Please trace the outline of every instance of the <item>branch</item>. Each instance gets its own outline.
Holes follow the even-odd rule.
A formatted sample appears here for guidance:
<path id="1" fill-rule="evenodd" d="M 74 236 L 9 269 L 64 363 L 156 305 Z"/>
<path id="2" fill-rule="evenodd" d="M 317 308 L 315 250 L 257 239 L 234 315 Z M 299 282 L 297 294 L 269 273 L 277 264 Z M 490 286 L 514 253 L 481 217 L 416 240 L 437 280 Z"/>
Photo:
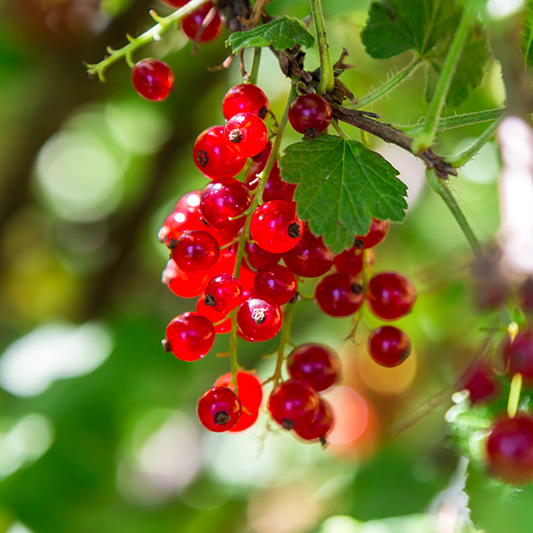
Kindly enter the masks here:
<path id="1" fill-rule="evenodd" d="M 311 11 L 314 23 L 320 58 L 320 81 L 317 90 L 318 95 L 332 92 L 334 85 L 334 75 L 329 43 L 327 37 L 326 27 L 322 9 L 321 0 L 310 0 Z"/>

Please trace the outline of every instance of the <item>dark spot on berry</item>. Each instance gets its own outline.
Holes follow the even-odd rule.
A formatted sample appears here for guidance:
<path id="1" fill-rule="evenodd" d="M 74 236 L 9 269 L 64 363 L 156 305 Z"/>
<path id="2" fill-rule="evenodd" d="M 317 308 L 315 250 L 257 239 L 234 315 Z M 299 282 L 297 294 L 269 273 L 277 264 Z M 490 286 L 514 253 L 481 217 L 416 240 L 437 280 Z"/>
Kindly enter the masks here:
<path id="1" fill-rule="evenodd" d="M 408 357 L 410 353 L 410 351 L 408 348 L 401 353 L 399 358 L 400 362 L 404 362 Z"/>
<path id="2" fill-rule="evenodd" d="M 205 296 L 204 303 L 205 305 L 214 307 L 216 304 L 215 298 L 210 294 L 208 294 Z"/>
<path id="3" fill-rule="evenodd" d="M 258 114 L 261 119 L 264 119 L 268 113 L 268 110 L 266 106 L 264 106 L 259 110 L 259 114 Z"/>
<path id="4" fill-rule="evenodd" d="M 325 437 L 323 436 L 321 437 L 320 438 L 320 442 L 323 449 L 325 449 L 327 447 L 328 443 Z"/>
<path id="5" fill-rule="evenodd" d="M 165 353 L 169 353 L 171 350 L 170 344 L 168 340 L 165 337 L 161 342 L 163 349 Z"/>
<path id="6" fill-rule="evenodd" d="M 202 168 L 206 167 L 209 161 L 209 160 L 208 156 L 206 152 L 202 150 L 198 151 L 197 156 L 196 158 L 198 163 Z"/>
<path id="7" fill-rule="evenodd" d="M 364 247 L 364 243 L 361 239 L 357 238 L 354 241 L 354 242 L 353 246 L 357 248 L 357 249 L 361 249 Z"/>
<path id="8" fill-rule="evenodd" d="M 289 431 L 293 429 L 295 424 L 294 423 L 292 420 L 286 418 L 281 420 L 281 425 L 285 430 L 289 430 Z"/>
<path id="9" fill-rule="evenodd" d="M 241 131 L 237 129 L 235 129 L 230 132 L 228 136 L 230 141 L 235 144 L 239 144 L 243 139 L 243 137 Z"/>
<path id="10" fill-rule="evenodd" d="M 291 238 L 297 238 L 301 237 L 300 227 L 298 223 L 293 223 L 289 226 L 288 233 Z"/>
<path id="11" fill-rule="evenodd" d="M 358 283 L 354 283 L 350 285 L 351 289 L 354 294 L 359 295 L 362 293 L 363 289 L 362 285 Z"/>
<path id="12" fill-rule="evenodd" d="M 222 412 L 217 412 L 214 417 L 214 420 L 217 425 L 223 425 L 227 424 L 230 420 L 230 418 L 229 414 L 225 411 L 220 411 Z"/>
<path id="13" fill-rule="evenodd" d="M 300 300 L 301 298 L 301 296 L 299 292 L 296 292 L 294 296 L 290 299 L 288 303 L 294 304 Z"/>
<path id="14" fill-rule="evenodd" d="M 306 128 L 304 131 L 304 136 L 308 139 L 313 139 L 317 137 L 320 133 L 318 129 L 314 128 Z"/>

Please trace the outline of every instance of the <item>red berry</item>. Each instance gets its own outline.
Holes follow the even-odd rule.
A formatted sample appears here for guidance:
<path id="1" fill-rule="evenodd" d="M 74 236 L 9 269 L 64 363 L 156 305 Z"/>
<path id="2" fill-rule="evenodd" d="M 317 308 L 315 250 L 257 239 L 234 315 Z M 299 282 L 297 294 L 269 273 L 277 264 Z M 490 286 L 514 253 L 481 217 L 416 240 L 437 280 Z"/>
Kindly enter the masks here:
<path id="1" fill-rule="evenodd" d="M 275 254 L 268 252 L 264 250 L 255 243 L 247 241 L 245 246 L 246 260 L 249 265 L 254 268 L 258 270 L 264 266 L 277 264 L 281 258 L 281 254 Z"/>
<path id="2" fill-rule="evenodd" d="M 297 381 L 289 380 L 278 385 L 272 392 L 268 401 L 268 409 L 273 419 L 285 429 L 299 431 L 312 423 L 318 412 L 318 397 L 315 391 L 311 388 Z"/>
<path id="3" fill-rule="evenodd" d="M 205 43 L 210 42 L 217 38 L 224 27 L 217 10 L 211 21 L 203 30 L 202 27 L 205 19 L 211 10 L 215 8 L 213 2 L 207 2 L 183 18 L 181 22 L 181 29 L 190 41 L 196 41 L 200 43 Z M 202 32 L 198 38 L 198 36 L 202 28 Z"/>
<path id="4" fill-rule="evenodd" d="M 207 177 L 212 179 L 223 178 L 230 178 L 236 176 L 244 167 L 246 162 L 246 158 L 242 158 L 235 154 L 227 144 L 224 135 L 224 126 L 212 126 L 201 133 L 197 138 L 194 144 L 193 151 L 194 160 L 199 170 Z"/>
<path id="5" fill-rule="evenodd" d="M 266 183 L 263 193 L 263 201 L 266 202 L 274 200 L 283 200 L 292 202 L 296 185 L 288 183 L 282 180 L 277 160 L 273 166 Z M 245 173 L 245 182 L 250 190 L 254 190 L 258 185 L 260 181 L 260 176 L 265 167 L 266 161 L 252 164 Z"/>
<path id="6" fill-rule="evenodd" d="M 524 330 L 517 334 L 513 342 L 508 338 L 504 344 L 503 353 L 503 358 L 505 366 L 509 374 L 514 375 L 516 372 L 522 374 L 524 382 L 529 385 L 533 385 L 533 331 L 529 330 Z"/>
<path id="7" fill-rule="evenodd" d="M 287 267 L 295 274 L 302 277 L 318 277 L 328 272 L 332 266 L 335 257 L 331 251 L 324 243 L 322 237 L 315 237 L 306 226 L 302 239 L 292 250 L 283 254 L 283 259 Z"/>
<path id="8" fill-rule="evenodd" d="M 133 67 L 131 75 L 133 85 L 138 94 L 144 98 L 151 101 L 161 101 L 168 97 L 174 85 L 174 76 L 169 66 L 165 63 L 156 59 L 145 59 L 140 61 Z"/>
<path id="9" fill-rule="evenodd" d="M 383 320 L 396 320 L 409 313 L 414 305 L 416 298 L 416 292 L 411 282 L 403 276 L 395 272 L 390 271 L 380 273 L 372 277 L 368 285 L 367 302 L 372 313 L 377 317 Z"/>
<path id="10" fill-rule="evenodd" d="M 273 301 L 267 298 L 261 297 L 250 298 L 242 303 L 237 312 L 237 325 L 239 329 L 245 336 L 254 341 L 262 341 L 271 339 L 280 331 L 282 324 L 282 313 L 280 307 Z"/>
<path id="11" fill-rule="evenodd" d="M 371 223 L 368 232 L 363 236 L 356 236 L 355 241 L 356 247 L 368 249 L 377 245 L 383 241 L 389 229 L 389 220 L 381 220 L 371 217 Z"/>
<path id="12" fill-rule="evenodd" d="M 334 422 L 334 417 L 332 409 L 328 402 L 319 396 L 318 399 L 318 409 L 316 417 L 310 424 L 301 426 L 295 428 L 295 432 L 302 440 L 309 442 L 321 442 L 326 445 L 326 438 L 333 428 Z"/>
<path id="13" fill-rule="evenodd" d="M 241 402 L 235 393 L 228 388 L 218 386 L 212 388 L 204 393 L 200 398 L 197 405 L 197 411 L 198 417 L 203 426 L 207 429 L 214 432 L 223 432 L 235 427 L 239 420 L 242 412 Z"/>
<path id="14" fill-rule="evenodd" d="M 469 392 L 469 400 L 472 405 L 482 404 L 490 402 L 498 397 L 501 391 L 501 386 L 491 366 L 485 363 L 478 363 L 467 369 L 461 379 L 461 387 Z"/>
<path id="15" fill-rule="evenodd" d="M 219 230 L 231 232 L 235 235 L 244 225 L 246 218 L 243 214 L 248 208 L 251 202 L 246 185 L 239 181 L 233 178 L 219 178 L 208 183 L 202 191 L 201 196 L 200 209 L 204 218 L 209 225 Z"/>
<path id="16" fill-rule="evenodd" d="M 336 256 L 334 261 L 334 265 L 337 271 L 347 273 L 353 276 L 357 276 L 362 273 L 365 260 L 368 267 L 372 267 L 375 261 L 375 255 L 372 249 L 367 252 L 366 260 L 363 250 L 359 249 L 356 246 L 349 249 Z"/>
<path id="17" fill-rule="evenodd" d="M 215 333 L 212 323 L 205 316 L 190 312 L 186 312 L 174 318 L 168 325 L 166 329 L 165 349 L 172 352 L 177 358 L 183 361 L 194 361 L 203 358 L 209 351 L 214 343 Z"/>
<path id="18" fill-rule="evenodd" d="M 192 272 L 199 272 L 207 270 L 215 264 L 219 256 L 219 247 L 216 239 L 204 231 L 187 231 L 180 235 L 177 240 L 171 242 L 172 252 L 172 258 L 181 269 Z"/>
<path id="19" fill-rule="evenodd" d="M 286 252 L 295 247 L 300 240 L 304 227 L 304 223 L 296 216 L 296 205 L 290 202 L 279 200 L 275 200 L 263 204 L 258 207 L 252 215 L 250 229 L 253 240 L 262 248 L 266 251 L 273 253 L 281 253 Z"/>
<path id="20" fill-rule="evenodd" d="M 331 349 L 324 345 L 313 343 L 307 343 L 295 348 L 289 355 L 287 359 L 287 369 L 292 379 L 303 383 L 311 387 L 317 392 L 325 391 L 340 380 L 341 368 L 340 360 L 337 354 Z"/>
<path id="21" fill-rule="evenodd" d="M 269 110 L 269 104 L 268 99 L 264 92 L 258 86 L 251 84 L 239 84 L 228 90 L 222 101 L 222 108 L 225 119 L 228 120 L 238 113 L 252 113 L 264 120 Z"/>
<path id="22" fill-rule="evenodd" d="M 333 317 L 346 317 L 354 314 L 360 308 L 363 301 L 363 288 L 357 278 L 344 273 L 338 272 L 324 277 L 318 284 L 315 290 L 315 300 L 320 309 L 326 314 Z"/>
<path id="23" fill-rule="evenodd" d="M 293 273 L 285 267 L 280 265 L 268 265 L 261 268 L 254 277 L 254 286 L 257 294 L 271 299 L 279 305 L 282 305 L 288 302 L 295 296 L 298 287 L 296 279 Z"/>
<path id="24" fill-rule="evenodd" d="M 235 267 L 236 259 L 236 255 L 234 250 L 230 247 L 219 250 L 219 258 L 213 267 L 210 268 L 207 272 L 207 278 L 206 282 L 220 274 L 224 274 L 228 272 L 233 272 Z"/>
<path id="25" fill-rule="evenodd" d="M 257 155 L 265 148 L 268 138 L 268 130 L 266 125 L 263 120 L 256 115 L 251 113 L 239 113 L 227 121 L 224 135 L 229 147 L 237 154 L 241 157 L 251 157 Z"/>
<path id="26" fill-rule="evenodd" d="M 212 307 L 213 310 L 222 313 L 227 313 L 234 309 L 241 303 L 242 289 L 239 281 L 229 274 L 222 274 L 215 277 L 208 282 L 205 291 L 205 305 Z"/>
<path id="27" fill-rule="evenodd" d="M 294 100 L 289 109 L 288 118 L 293 128 L 298 132 L 304 134 L 308 137 L 315 137 L 321 132 L 327 129 L 332 120 L 332 112 L 331 107 L 325 98 L 317 94 L 312 93 L 299 96 Z"/>
<path id="28" fill-rule="evenodd" d="M 227 313 L 221 313 L 217 312 L 211 307 L 205 304 L 205 294 L 201 294 L 197 301 L 196 308 L 196 313 L 205 317 L 213 323 L 215 334 L 224 334 L 230 332 L 232 327 L 232 318 L 227 316 Z M 214 324 L 219 323 L 218 326 Z"/>
<path id="29" fill-rule="evenodd" d="M 171 258 L 167 263 L 166 267 L 162 274 L 162 283 L 166 284 L 173 293 L 182 298 L 192 298 L 197 296 L 202 293 L 208 281 L 209 277 L 208 272 L 187 272 L 179 268 L 175 262 Z"/>
<path id="30" fill-rule="evenodd" d="M 373 360 L 382 366 L 389 367 L 394 367 L 399 365 L 407 359 L 411 351 L 411 347 L 409 339 L 403 331 L 393 326 L 383 326 L 372 331 L 368 339 L 368 351 Z"/>
<path id="31" fill-rule="evenodd" d="M 533 480 L 533 418 L 518 414 L 515 418 L 502 418 L 494 423 L 486 442 L 487 462 L 487 468 L 494 475 L 511 484 L 527 484 Z"/>

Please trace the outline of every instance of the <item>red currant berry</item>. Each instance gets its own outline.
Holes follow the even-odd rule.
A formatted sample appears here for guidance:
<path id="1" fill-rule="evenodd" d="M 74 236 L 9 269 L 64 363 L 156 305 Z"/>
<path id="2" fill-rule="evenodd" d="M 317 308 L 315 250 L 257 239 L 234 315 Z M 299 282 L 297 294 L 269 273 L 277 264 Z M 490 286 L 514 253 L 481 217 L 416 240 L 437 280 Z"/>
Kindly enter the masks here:
<path id="1" fill-rule="evenodd" d="M 264 266 L 277 264 L 283 255 L 279 254 L 274 254 L 266 251 L 253 242 L 246 242 L 245 248 L 246 258 L 247 263 L 252 267 L 258 270 Z"/>
<path id="2" fill-rule="evenodd" d="M 278 164 L 279 163 L 275 162 L 267 180 L 263 194 L 263 201 L 282 200 L 292 202 L 296 186 L 295 184 L 290 184 L 282 180 Z M 254 190 L 259 185 L 261 174 L 265 167 L 265 163 L 261 162 L 259 163 L 255 163 L 246 171 L 245 178 L 245 182 L 250 190 Z"/>
<path id="3" fill-rule="evenodd" d="M 487 469 L 494 475 L 506 482 L 517 485 L 530 483 L 533 479 L 533 418 L 518 414 L 515 418 L 502 418 L 494 423 L 486 442 Z"/>
<path id="4" fill-rule="evenodd" d="M 295 247 L 300 240 L 304 227 L 304 223 L 296 216 L 296 205 L 290 202 L 279 200 L 263 203 L 256 209 L 251 218 L 250 230 L 253 240 L 262 248 L 266 251 L 273 253 L 283 253 L 288 251 Z"/>
<path id="5" fill-rule="evenodd" d="M 253 162 L 253 163 L 262 165 L 261 170 L 265 167 L 269 157 L 272 149 L 272 145 L 271 141 L 267 141 L 267 143 L 265 147 L 260 153 L 255 156 L 251 158 Z"/>
<path id="6" fill-rule="evenodd" d="M 221 387 L 217 386 L 212 388 L 204 393 L 200 398 L 197 405 L 197 412 L 199 420 L 205 428 L 213 432 L 223 432 L 235 427 L 239 420 L 242 412 L 241 402 L 235 393 L 226 387 Z"/>
<path id="7" fill-rule="evenodd" d="M 326 438 L 328 434 L 332 431 L 334 423 L 334 417 L 332 409 L 328 402 L 322 398 L 318 396 L 318 410 L 315 419 L 309 424 L 295 428 L 295 432 L 302 440 L 309 442 L 320 442 L 324 445 L 327 443 Z"/>
<path id="8" fill-rule="evenodd" d="M 255 85 L 251 84 L 239 84 L 228 90 L 222 101 L 222 108 L 225 119 L 229 120 L 238 113 L 252 113 L 264 120 L 269 110 L 269 102 L 267 97 L 263 91 Z"/>
<path id="9" fill-rule="evenodd" d="M 228 120 L 225 129 L 225 139 L 232 150 L 241 157 L 251 157 L 258 154 L 265 148 L 268 138 L 268 130 L 266 125 L 263 120 L 256 115 L 251 113 L 239 113 Z"/>
<path id="10" fill-rule="evenodd" d="M 529 330 L 524 330 L 517 335 L 513 341 L 509 339 L 505 342 L 503 350 L 503 358 L 505 366 L 509 374 L 514 375 L 516 372 L 521 374 L 525 383 L 529 385 L 533 385 L 533 331 Z"/>
<path id="11" fill-rule="evenodd" d="M 331 251 L 324 243 L 322 237 L 315 237 L 306 226 L 301 241 L 291 250 L 283 255 L 283 259 L 286 265 L 295 275 L 303 277 L 316 277 L 321 276 L 329 271 L 332 266 L 335 257 Z"/>
<path id="12" fill-rule="evenodd" d="M 167 263 L 166 267 L 162 274 L 162 283 L 166 284 L 173 293 L 182 298 L 192 298 L 197 296 L 202 293 L 209 279 L 209 274 L 206 272 L 187 272 L 179 268 L 175 262 L 171 258 Z"/>
<path id="13" fill-rule="evenodd" d="M 156 59 L 145 59 L 140 61 L 133 67 L 131 76 L 133 85 L 138 94 L 144 98 L 151 101 L 160 101 L 167 98 L 174 86 L 174 77 L 172 72 L 167 64 Z"/>
<path id="14" fill-rule="evenodd" d="M 197 301 L 196 308 L 196 313 L 205 317 L 213 323 L 215 334 L 224 334 L 230 332 L 232 327 L 232 318 L 227 316 L 227 313 L 221 313 L 217 312 L 211 307 L 205 304 L 205 294 L 201 294 Z"/>
<path id="15" fill-rule="evenodd" d="M 244 213 L 249 206 L 251 202 L 246 185 L 239 181 L 233 178 L 219 178 L 207 184 L 202 191 L 201 196 L 200 210 L 204 218 L 209 225 L 219 230 L 231 232 L 235 234 L 244 226 L 245 220 Z"/>
<path id="16" fill-rule="evenodd" d="M 381 366 L 390 367 L 394 367 L 399 365 L 405 361 L 410 354 L 411 348 L 409 339 L 403 331 L 393 326 L 383 326 L 372 331 L 368 339 L 368 351 L 373 360 Z"/>
<path id="17" fill-rule="evenodd" d="M 193 151 L 194 160 L 199 170 L 207 177 L 213 179 L 235 177 L 244 167 L 246 162 L 246 158 L 241 158 L 228 146 L 224 137 L 224 126 L 213 126 L 203 131 L 197 138 L 194 144 Z"/>
<path id="18" fill-rule="evenodd" d="M 282 324 L 282 313 L 280 307 L 273 301 L 267 298 L 261 297 L 250 298 L 242 303 L 238 309 L 237 314 L 237 325 L 240 330 L 245 336 L 254 341 L 262 341 L 271 339 L 280 331 Z"/>
<path id="19" fill-rule="evenodd" d="M 294 100 L 289 109 L 288 117 L 292 126 L 296 131 L 305 135 L 310 138 L 316 137 L 321 132 L 327 129 L 332 119 L 332 112 L 330 104 L 320 95 L 311 93 L 300 96 Z"/>
<path id="20" fill-rule="evenodd" d="M 239 281 L 229 274 L 222 274 L 215 277 L 208 282 L 205 291 L 205 305 L 212 307 L 213 310 L 222 313 L 227 313 L 234 309 L 241 303 L 242 289 Z"/>
<path id="21" fill-rule="evenodd" d="M 205 231 L 206 227 L 202 220 L 201 214 L 199 209 L 200 197 L 200 191 L 193 191 L 181 197 L 178 201 L 172 213 L 167 217 L 158 233 L 158 238 L 161 243 L 168 245 L 171 238 L 176 239 L 185 231 L 198 230 Z M 189 205 L 189 202 L 194 205 Z"/>
<path id="22" fill-rule="evenodd" d="M 228 248 L 224 248 L 219 251 L 219 258 L 213 267 L 210 268 L 207 272 L 208 277 L 206 282 L 215 277 L 219 275 L 234 271 L 236 260 L 236 255 L 234 250 L 230 247 Z"/>
<path id="23" fill-rule="evenodd" d="M 298 431 L 312 423 L 318 412 L 318 397 L 315 391 L 311 388 L 297 381 L 289 380 L 278 385 L 272 392 L 268 401 L 268 409 L 273 419 L 285 429 Z"/>
<path id="24" fill-rule="evenodd" d="M 389 271 L 380 273 L 372 277 L 368 285 L 367 303 L 372 313 L 377 317 L 383 320 L 396 320 L 409 313 L 414 305 L 416 298 L 416 292 L 411 282 L 406 278 L 398 273 Z"/>
<path id="25" fill-rule="evenodd" d="M 181 29 L 188 38 L 189 40 L 201 43 L 207 43 L 216 39 L 223 29 L 223 23 L 220 18 L 218 11 L 215 12 L 214 16 L 207 26 L 203 29 L 203 23 L 207 16 L 214 7 L 213 2 L 207 2 L 183 18 L 181 24 Z"/>
<path id="26" fill-rule="evenodd" d="M 468 390 L 469 394 L 469 400 L 472 405 L 476 405 L 488 403 L 496 399 L 499 395 L 501 391 L 501 386 L 491 366 L 485 363 L 477 363 L 471 367 L 465 372 L 460 381 L 462 389 Z"/>
<path id="27" fill-rule="evenodd" d="M 172 258 L 181 269 L 192 272 L 199 272 L 207 270 L 215 264 L 219 256 L 219 247 L 216 239 L 206 232 L 202 231 L 187 231 L 180 235 L 177 240 L 171 242 L 172 254 Z"/>
<path id="28" fill-rule="evenodd" d="M 315 300 L 320 309 L 326 314 L 333 317 L 345 317 L 353 315 L 361 306 L 363 299 L 363 288 L 357 278 L 344 273 L 338 272 L 329 275 L 323 278 L 318 284 L 315 290 Z"/>
<path id="29" fill-rule="evenodd" d="M 363 236 L 356 236 L 355 241 L 355 246 L 358 248 L 363 248 L 368 249 L 377 245 L 383 241 L 388 232 L 390 223 L 389 220 L 381 220 L 371 217 L 371 223 L 368 232 Z"/>
<path id="30" fill-rule="evenodd" d="M 317 392 L 321 392 L 327 390 L 340 380 L 341 370 L 341 364 L 338 355 L 331 349 L 324 345 L 313 343 L 306 343 L 294 349 L 289 355 L 287 359 L 287 369 L 292 379 L 303 383 L 312 388 Z"/>
<path id="31" fill-rule="evenodd" d="M 254 289 L 255 292 L 254 284 L 255 273 L 248 269 L 244 263 L 240 269 L 239 276 L 239 281 L 244 292 L 248 289 Z M 242 298 L 241 301 L 245 301 Z"/>
<path id="32" fill-rule="evenodd" d="M 363 250 L 353 247 L 344 251 L 335 257 L 334 265 L 338 272 L 344 272 L 353 276 L 357 276 L 362 273 L 365 262 L 370 269 L 375 263 L 375 255 L 373 250 L 368 250 L 365 257 Z"/>
<path id="33" fill-rule="evenodd" d="M 214 343 L 215 333 L 212 323 L 205 316 L 190 312 L 186 312 L 174 318 L 168 325 L 166 329 L 166 337 L 163 343 L 166 351 L 170 351 L 179 359 L 183 361 L 194 361 L 203 358 L 209 351 Z"/>
<path id="34" fill-rule="evenodd" d="M 288 302 L 295 296 L 298 287 L 296 279 L 293 273 L 285 267 L 280 265 L 268 265 L 261 268 L 254 277 L 254 286 L 257 294 L 271 299 L 279 305 L 282 305 Z"/>

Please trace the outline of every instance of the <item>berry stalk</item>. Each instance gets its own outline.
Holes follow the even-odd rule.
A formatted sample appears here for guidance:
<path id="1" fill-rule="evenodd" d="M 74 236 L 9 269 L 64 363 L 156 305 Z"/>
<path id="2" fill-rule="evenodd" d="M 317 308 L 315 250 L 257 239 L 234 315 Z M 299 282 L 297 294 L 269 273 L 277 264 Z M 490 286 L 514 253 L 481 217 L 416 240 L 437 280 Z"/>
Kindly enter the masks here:
<path id="1" fill-rule="evenodd" d="M 281 373 L 283 362 L 285 359 L 285 347 L 290 344 L 290 335 L 295 306 L 295 304 L 290 302 L 285 305 L 283 312 L 283 323 L 280 342 L 277 352 L 277 359 L 274 373 L 268 381 L 273 381 L 273 388 L 274 390 L 282 378 Z"/>
<path id="2" fill-rule="evenodd" d="M 334 86 L 334 77 L 333 66 L 327 34 L 325 21 L 322 9 L 321 0 L 310 0 L 310 4 L 320 56 L 320 82 L 317 88 L 317 94 L 324 94 L 332 91 Z"/>
<path id="3" fill-rule="evenodd" d="M 257 83 L 260 63 L 261 57 L 262 47 L 255 47 L 253 56 L 252 65 L 250 72 L 246 80 L 248 83 L 256 85 Z"/>

